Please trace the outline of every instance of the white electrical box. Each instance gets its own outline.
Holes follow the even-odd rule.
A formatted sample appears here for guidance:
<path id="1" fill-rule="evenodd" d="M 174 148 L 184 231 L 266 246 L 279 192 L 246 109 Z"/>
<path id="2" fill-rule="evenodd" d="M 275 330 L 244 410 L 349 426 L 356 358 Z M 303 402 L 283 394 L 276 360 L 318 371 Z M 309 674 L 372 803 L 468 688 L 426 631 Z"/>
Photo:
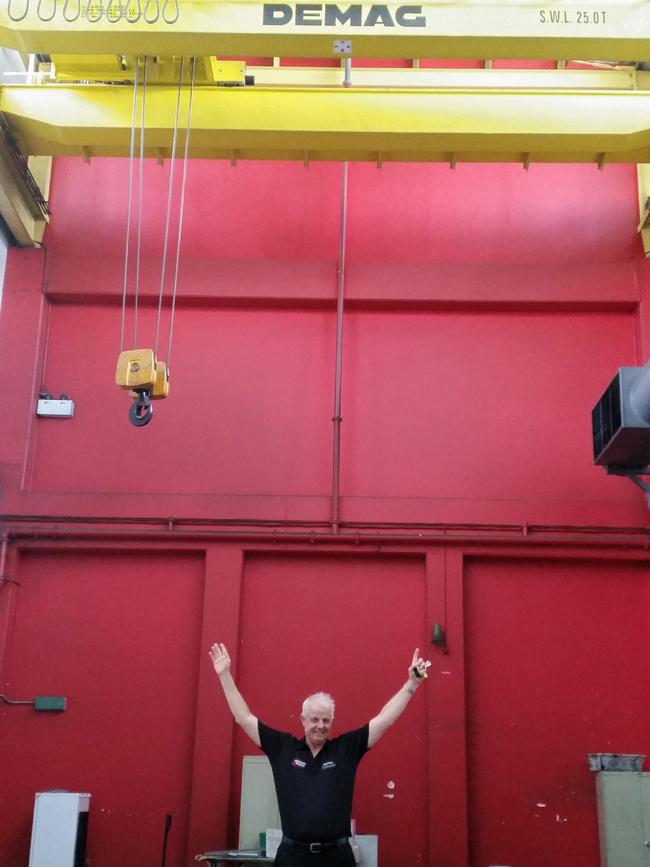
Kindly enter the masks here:
<path id="1" fill-rule="evenodd" d="M 36 793 L 33 819 L 29 867 L 84 867 L 89 803 L 90 795 L 86 793 L 76 793 L 57 791 Z"/>
<path id="2" fill-rule="evenodd" d="M 74 401 L 68 398 L 54 399 L 43 399 L 39 398 L 37 402 L 37 416 L 40 417 L 70 418 L 74 416 Z"/>

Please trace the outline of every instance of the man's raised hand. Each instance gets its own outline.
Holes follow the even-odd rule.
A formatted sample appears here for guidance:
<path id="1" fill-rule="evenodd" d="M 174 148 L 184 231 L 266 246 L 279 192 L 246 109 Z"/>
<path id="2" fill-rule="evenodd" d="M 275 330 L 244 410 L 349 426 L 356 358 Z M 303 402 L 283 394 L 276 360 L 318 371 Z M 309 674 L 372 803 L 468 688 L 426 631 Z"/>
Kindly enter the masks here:
<path id="1" fill-rule="evenodd" d="M 230 670 L 230 658 L 228 653 L 224 644 L 214 643 L 209 652 L 216 674 L 219 676 Z"/>
<path id="2" fill-rule="evenodd" d="M 416 648 L 414 652 L 410 667 L 409 668 L 409 676 L 410 678 L 418 681 L 424 678 L 428 677 L 427 670 L 431 665 L 430 661 L 422 659 L 419 655 L 419 648 Z"/>

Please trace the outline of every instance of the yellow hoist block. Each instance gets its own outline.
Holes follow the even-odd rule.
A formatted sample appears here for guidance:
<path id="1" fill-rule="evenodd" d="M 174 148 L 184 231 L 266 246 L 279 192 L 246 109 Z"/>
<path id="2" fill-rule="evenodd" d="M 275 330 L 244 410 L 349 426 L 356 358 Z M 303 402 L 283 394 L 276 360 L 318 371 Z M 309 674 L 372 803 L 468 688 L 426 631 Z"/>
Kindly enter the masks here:
<path id="1" fill-rule="evenodd" d="M 154 386 L 151 395 L 151 399 L 159 399 L 166 398 L 169 393 L 169 373 L 165 362 L 156 362 L 156 374 Z"/>
<path id="2" fill-rule="evenodd" d="M 150 399 L 153 400 L 166 398 L 169 394 L 169 375 L 166 362 L 156 362 L 156 372 L 155 381 L 150 393 Z M 138 392 L 131 390 L 129 393 L 132 398 L 138 398 Z"/>
<path id="3" fill-rule="evenodd" d="M 149 349 L 135 349 L 121 352 L 118 359 L 115 377 L 116 383 L 120 388 L 142 390 L 153 390 L 157 377 L 157 367 L 153 350 Z"/>

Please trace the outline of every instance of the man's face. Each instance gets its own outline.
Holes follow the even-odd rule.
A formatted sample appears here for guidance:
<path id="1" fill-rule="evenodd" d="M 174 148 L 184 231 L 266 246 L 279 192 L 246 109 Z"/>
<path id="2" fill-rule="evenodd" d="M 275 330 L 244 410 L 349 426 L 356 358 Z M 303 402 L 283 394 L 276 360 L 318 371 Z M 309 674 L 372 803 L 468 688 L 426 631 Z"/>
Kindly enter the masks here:
<path id="1" fill-rule="evenodd" d="M 301 717 L 304 727 L 306 743 L 312 748 L 319 748 L 323 746 L 330 733 L 333 722 L 331 708 L 325 705 L 317 704 L 311 704 L 307 706 L 307 714 Z"/>

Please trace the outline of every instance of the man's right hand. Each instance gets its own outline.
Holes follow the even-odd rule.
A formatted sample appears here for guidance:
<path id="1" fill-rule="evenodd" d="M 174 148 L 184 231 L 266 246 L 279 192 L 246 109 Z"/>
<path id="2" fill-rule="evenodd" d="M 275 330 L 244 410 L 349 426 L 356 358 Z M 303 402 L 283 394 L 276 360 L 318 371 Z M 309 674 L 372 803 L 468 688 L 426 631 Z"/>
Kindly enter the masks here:
<path id="1" fill-rule="evenodd" d="M 250 711 L 230 674 L 231 661 L 225 645 L 220 643 L 214 643 L 210 649 L 209 653 L 214 669 L 220 680 L 220 684 L 223 690 L 229 707 L 235 720 L 259 748 L 260 742 L 258 720 Z"/>
<path id="2" fill-rule="evenodd" d="M 230 657 L 224 644 L 214 643 L 209 652 L 216 674 L 220 677 L 230 669 Z"/>

